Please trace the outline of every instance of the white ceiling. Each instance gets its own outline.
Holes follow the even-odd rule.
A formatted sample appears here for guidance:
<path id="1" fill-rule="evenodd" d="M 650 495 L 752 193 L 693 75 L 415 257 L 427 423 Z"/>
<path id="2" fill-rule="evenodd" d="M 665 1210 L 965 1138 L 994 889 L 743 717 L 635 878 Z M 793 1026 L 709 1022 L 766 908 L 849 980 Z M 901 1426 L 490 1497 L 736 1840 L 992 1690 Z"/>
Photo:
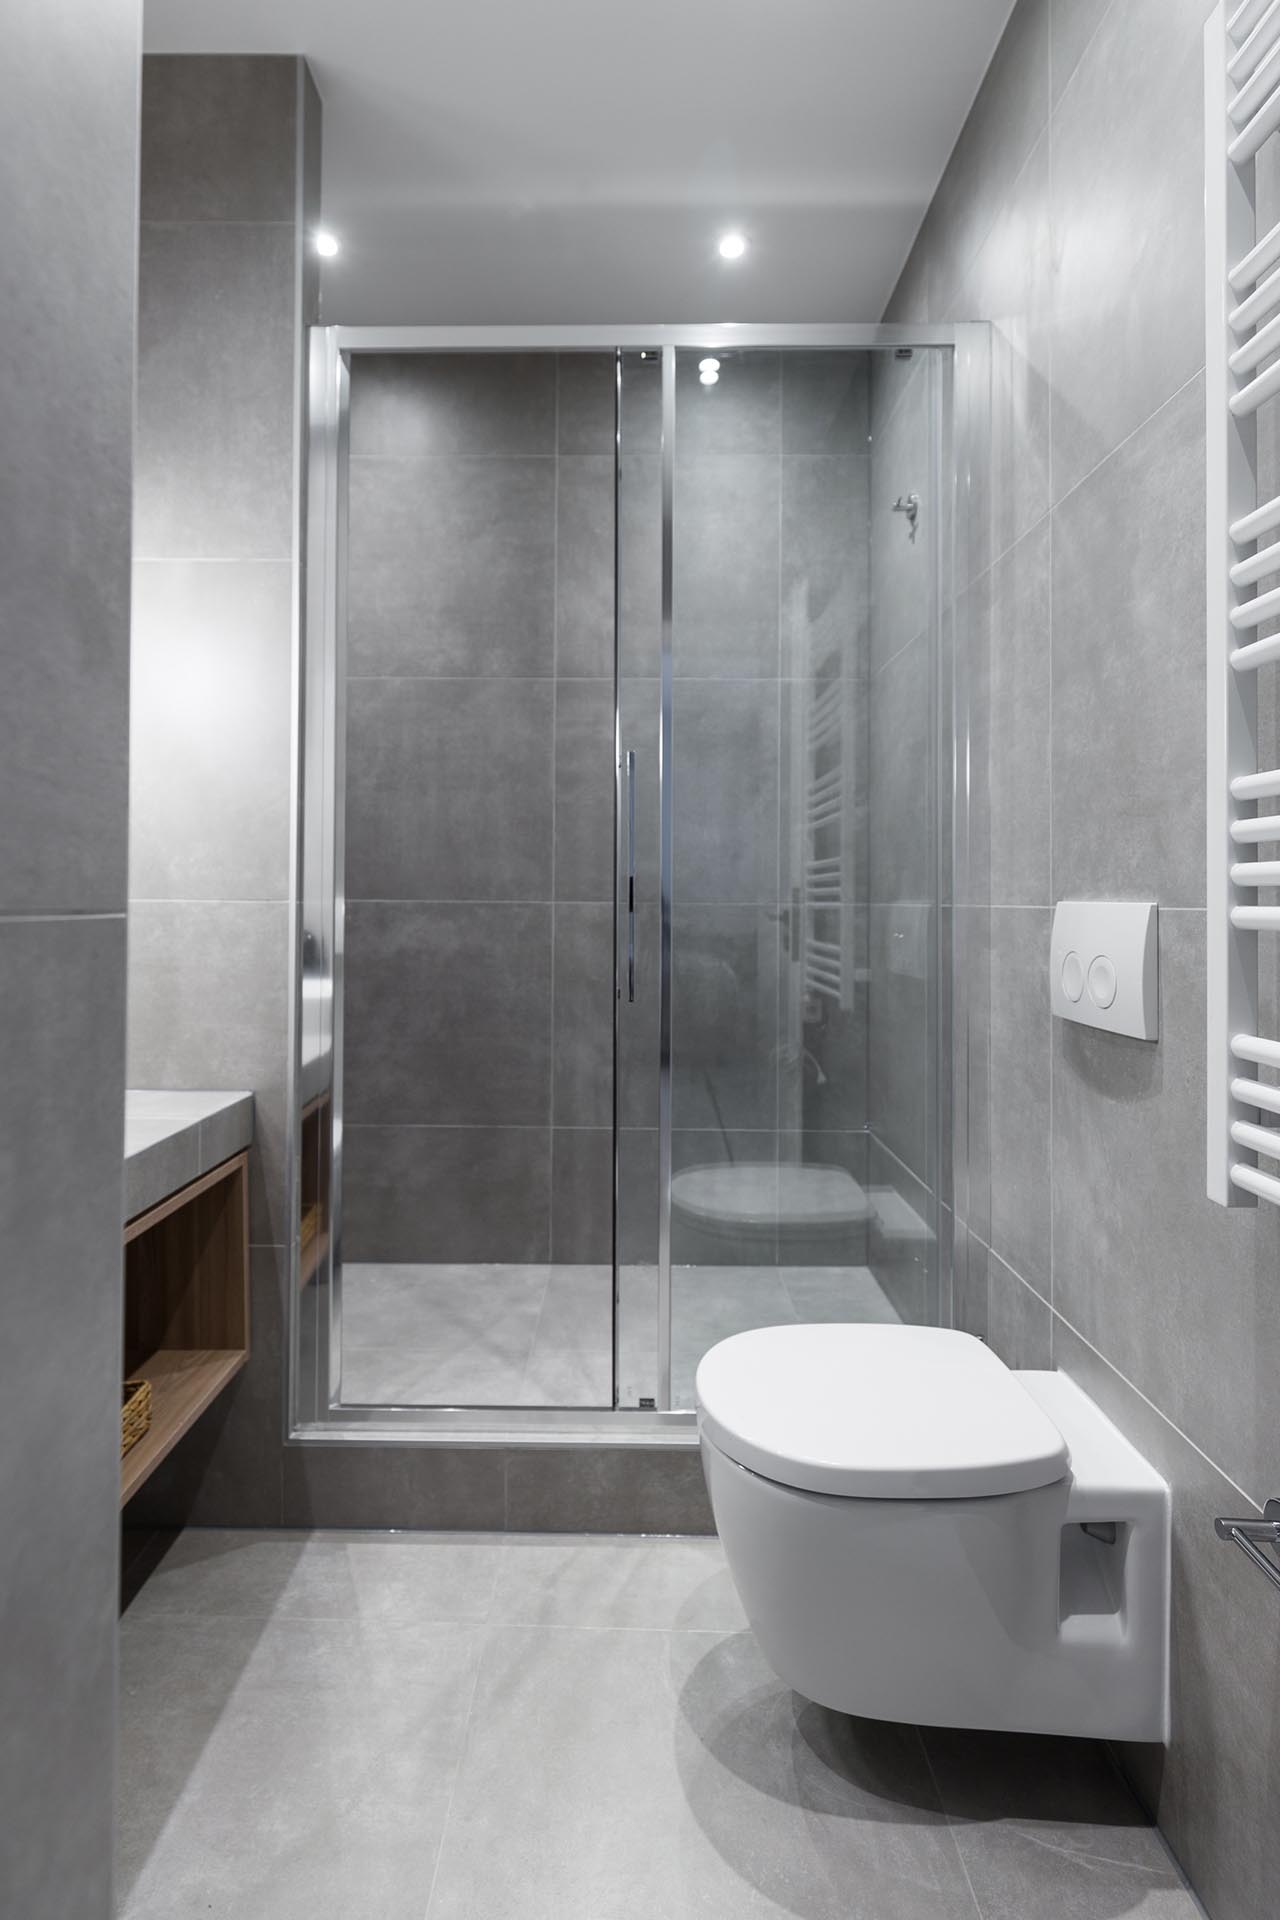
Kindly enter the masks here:
<path id="1" fill-rule="evenodd" d="M 146 48 L 155 51 L 303 52 L 324 98 L 324 220 L 343 241 L 342 257 L 325 267 L 324 318 L 352 323 L 877 320 L 1010 12 L 1009 0 L 374 0 L 145 0 Z M 740 225 L 752 240 L 747 260 L 729 268 L 714 253 L 717 233 Z"/>

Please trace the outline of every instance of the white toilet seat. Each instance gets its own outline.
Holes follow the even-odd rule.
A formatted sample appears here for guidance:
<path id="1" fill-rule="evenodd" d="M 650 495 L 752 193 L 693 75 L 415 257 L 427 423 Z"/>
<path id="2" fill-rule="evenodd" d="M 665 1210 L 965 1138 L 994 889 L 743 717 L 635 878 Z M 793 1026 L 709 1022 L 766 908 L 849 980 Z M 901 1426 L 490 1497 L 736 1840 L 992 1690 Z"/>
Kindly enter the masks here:
<path id="1" fill-rule="evenodd" d="M 709 1350 L 697 1369 L 696 1394 L 702 1432 L 732 1461 L 787 1488 L 865 1499 L 956 1499 L 1025 1492 L 1061 1480 L 1070 1470 L 1070 1452 L 1062 1434 L 1017 1378 L 985 1345 L 966 1333 L 945 1329 L 874 1324 L 771 1326 L 738 1334 Z"/>

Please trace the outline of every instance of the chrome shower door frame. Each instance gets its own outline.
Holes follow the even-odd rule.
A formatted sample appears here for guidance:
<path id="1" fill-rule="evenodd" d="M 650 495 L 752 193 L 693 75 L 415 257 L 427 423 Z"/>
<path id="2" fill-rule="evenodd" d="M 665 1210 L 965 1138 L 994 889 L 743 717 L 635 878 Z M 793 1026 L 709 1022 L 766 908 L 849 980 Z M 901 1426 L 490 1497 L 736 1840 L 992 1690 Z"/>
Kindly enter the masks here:
<path id="1" fill-rule="evenodd" d="M 332 998 L 328 1087 L 332 1101 L 331 1228 L 327 1269 L 305 1307 L 298 1282 L 300 1250 L 296 1225 L 290 1258 L 288 1437 L 313 1444 L 395 1439 L 426 1444 L 697 1444 L 695 1415 L 671 1408 L 671 1252 L 672 1086 L 671 1027 L 673 591 L 676 355 L 682 349 L 853 351 L 955 348 L 963 330 L 953 326 L 682 323 L 650 326 L 533 326 L 316 327 L 311 330 L 309 489 L 305 662 L 326 668 L 323 685 L 305 671 L 298 716 L 300 762 L 309 772 L 303 790 L 314 805 L 316 766 L 324 761 L 323 793 L 334 836 L 322 866 L 328 898 L 298 901 L 295 922 L 300 943 L 310 907 L 329 936 L 329 979 Z M 341 1362 L 343 848 L 342 712 L 347 534 L 347 437 L 352 354 L 432 353 L 591 352 L 618 355 L 617 448 L 621 452 L 621 354 L 660 351 L 662 359 L 662 575 L 659 786 L 660 955 L 658 1077 L 659 1103 L 658 1285 L 655 1333 L 658 1404 L 653 1408 L 553 1408 L 345 1405 L 338 1402 Z M 298 1163 L 303 1093 L 315 1084 L 315 1064 L 304 1070 L 302 990 L 294 995 L 287 1149 L 291 1168 Z M 623 743 L 619 703 L 622 632 L 615 511 L 615 882 L 621 853 Z M 618 1036 L 614 1017 L 614 1233 L 618 1214 Z M 614 1241 L 614 1377 L 616 1398 L 619 1255 Z M 620 959 L 615 940 L 615 1006 Z"/>

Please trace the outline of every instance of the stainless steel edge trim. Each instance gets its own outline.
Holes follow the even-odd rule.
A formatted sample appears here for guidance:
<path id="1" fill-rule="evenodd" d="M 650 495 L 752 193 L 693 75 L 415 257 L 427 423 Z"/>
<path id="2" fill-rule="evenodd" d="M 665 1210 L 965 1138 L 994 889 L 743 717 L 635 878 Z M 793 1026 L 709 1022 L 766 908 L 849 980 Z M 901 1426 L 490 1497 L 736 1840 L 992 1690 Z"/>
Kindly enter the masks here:
<path id="1" fill-rule="evenodd" d="M 672 1099 L 671 1014 L 673 820 L 672 816 L 673 576 L 674 449 L 676 420 L 676 346 L 670 343 L 663 346 L 662 385 L 661 673 L 659 756 L 660 977 L 659 1030 L 659 1139 L 657 1357 L 657 1404 L 662 1411 L 671 1408 L 671 1235 Z"/>
<path id="2" fill-rule="evenodd" d="M 615 349 L 614 384 L 614 451 L 613 506 L 614 512 L 613 677 L 615 768 L 614 793 L 614 878 L 613 963 L 614 993 L 612 1031 L 612 1223 L 611 1402 L 615 1409 L 619 1406 L 620 1379 L 621 1249 L 620 1224 L 622 1200 L 621 1171 L 621 1077 L 622 1065 L 618 927 L 621 862 L 622 803 L 620 787 L 623 751 L 621 709 L 622 635 L 622 549 L 621 486 L 623 357 L 621 349 Z"/>
<path id="3" fill-rule="evenodd" d="M 372 352 L 549 350 L 613 352 L 620 349 L 724 347 L 864 349 L 909 346 L 954 346 L 957 330 L 953 325 L 899 324 L 794 324 L 688 322 L 667 324 L 615 326 L 597 325 L 339 327 L 335 329 L 340 350 Z"/>
<path id="4" fill-rule="evenodd" d="M 699 1437 L 693 1412 L 600 1408 L 585 1409 L 368 1406 L 355 1404 L 332 1410 L 327 1417 L 290 1437 L 307 1442 L 449 1446 L 527 1445 L 697 1447 Z"/>
<path id="5" fill-rule="evenodd" d="M 335 471 L 333 640 L 334 696 L 331 706 L 333 737 L 330 761 L 333 771 L 332 921 L 333 1043 L 331 1114 L 332 1137 L 330 1202 L 329 1304 L 322 1355 L 328 1359 L 325 1386 L 330 1407 L 340 1401 L 342 1362 L 342 1318 L 344 1106 L 345 938 L 345 794 L 347 647 L 347 570 L 349 531 L 349 465 L 350 367 L 335 329 L 334 338 Z"/>

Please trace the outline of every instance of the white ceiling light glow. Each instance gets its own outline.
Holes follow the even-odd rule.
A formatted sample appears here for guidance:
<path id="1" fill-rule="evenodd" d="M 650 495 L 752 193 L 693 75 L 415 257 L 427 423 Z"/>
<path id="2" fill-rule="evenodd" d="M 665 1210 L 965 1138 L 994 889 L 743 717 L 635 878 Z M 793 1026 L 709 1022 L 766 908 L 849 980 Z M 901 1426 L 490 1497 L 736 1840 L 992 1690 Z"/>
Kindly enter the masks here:
<path id="1" fill-rule="evenodd" d="M 340 244 L 336 236 L 330 232 L 322 230 L 316 233 L 314 241 L 316 253 L 322 258 L 331 259 L 337 256 L 340 250 Z"/>
<path id="2" fill-rule="evenodd" d="M 741 232 L 735 230 L 727 232 L 720 237 L 718 244 L 718 253 L 723 260 L 734 261 L 741 259 L 747 251 L 747 240 Z"/>

